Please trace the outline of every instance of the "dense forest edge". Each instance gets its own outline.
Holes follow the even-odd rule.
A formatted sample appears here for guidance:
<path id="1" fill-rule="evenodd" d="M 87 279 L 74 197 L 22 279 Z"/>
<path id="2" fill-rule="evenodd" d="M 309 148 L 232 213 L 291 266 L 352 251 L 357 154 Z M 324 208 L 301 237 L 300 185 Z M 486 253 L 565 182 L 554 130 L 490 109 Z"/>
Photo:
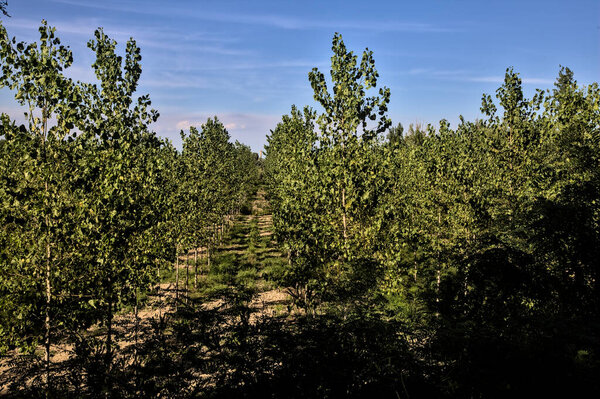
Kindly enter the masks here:
<path id="1" fill-rule="evenodd" d="M 12 38 L 0 22 L 0 88 L 13 91 L 16 102 L 27 109 L 22 126 L 2 112 L 0 122 L 0 397 L 166 397 L 170 398 L 263 397 L 379 397 L 402 398 L 589 397 L 600 396 L 600 90 L 597 83 L 581 87 L 568 67 L 560 67 L 554 88 L 525 99 L 519 74 L 510 67 L 494 96 L 482 95 L 482 119 L 461 122 L 453 129 L 445 119 L 436 124 L 411 124 L 407 129 L 387 117 L 391 91 L 380 84 L 373 53 L 367 49 L 360 56 L 347 49 L 340 34 L 333 35 L 330 77 L 314 67 L 308 77 L 320 110 L 293 106 L 268 135 L 264 159 L 231 137 L 217 116 L 182 133 L 181 150 L 149 128 L 160 117 L 147 95 L 134 97 L 141 74 L 141 51 L 132 38 L 119 56 L 116 43 L 99 28 L 89 42 L 97 83 L 74 81 L 63 73 L 73 62 L 73 54 L 43 20 L 38 43 L 24 43 Z M 7 18 L 6 2 L 0 1 L 0 10 Z"/>

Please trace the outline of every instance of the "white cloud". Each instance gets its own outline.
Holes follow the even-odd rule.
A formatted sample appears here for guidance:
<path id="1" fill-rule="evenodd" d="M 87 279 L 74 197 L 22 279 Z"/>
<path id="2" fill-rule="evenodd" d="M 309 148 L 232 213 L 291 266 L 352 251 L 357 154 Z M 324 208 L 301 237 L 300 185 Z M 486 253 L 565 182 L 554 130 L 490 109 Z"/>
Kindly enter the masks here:
<path id="1" fill-rule="evenodd" d="M 191 127 L 192 125 L 189 120 L 182 120 L 184 121 L 177 122 L 175 126 L 178 130 L 189 129 L 190 125 Z"/>
<path id="2" fill-rule="evenodd" d="M 408 72 L 409 75 L 420 75 L 433 72 L 431 68 L 412 68 L 414 69 L 410 69 Z"/>
<path id="3" fill-rule="evenodd" d="M 537 84 L 550 85 L 552 84 L 556 81 L 552 79 L 536 78 L 522 78 L 523 83 L 526 84 Z"/>
<path id="4" fill-rule="evenodd" d="M 106 35 L 122 44 L 126 43 L 130 38 L 134 38 L 137 45 L 143 48 L 152 48 L 167 51 L 171 53 L 175 52 L 199 54 L 215 54 L 229 56 L 245 56 L 253 54 L 251 50 L 231 47 L 232 44 L 237 43 L 237 39 L 212 33 L 180 31 L 157 25 L 142 25 L 128 24 L 125 30 L 120 27 L 116 27 L 111 24 L 106 24 L 104 20 L 97 18 L 80 18 L 73 20 L 48 20 L 48 25 L 56 28 L 57 36 L 63 38 L 73 35 L 83 37 L 84 41 L 77 39 L 78 44 L 85 43 L 94 37 L 94 33 L 97 28 L 101 27 Z M 5 26 L 11 31 L 18 30 L 21 37 L 30 37 L 36 40 L 39 36 L 38 31 L 41 21 L 21 18 L 11 18 L 5 22 Z"/>
<path id="5" fill-rule="evenodd" d="M 463 80 L 465 80 L 473 82 L 494 83 L 501 83 L 505 80 L 503 76 L 481 76 L 479 77 L 467 77 Z"/>
<path id="6" fill-rule="evenodd" d="M 504 81 L 504 76 L 483 76 L 479 77 L 470 77 L 465 80 L 475 82 L 491 83 L 495 83 L 502 84 Z M 522 84 L 535 84 L 550 85 L 555 81 L 553 79 L 537 78 L 525 77 L 521 77 Z"/>
<path id="7" fill-rule="evenodd" d="M 296 69 L 294 68 L 310 70 L 314 67 L 321 68 L 329 67 L 330 64 L 322 61 L 292 60 L 269 62 L 247 62 L 243 61 L 216 63 L 207 63 L 211 61 L 209 59 L 207 62 L 197 65 L 186 65 L 180 68 L 174 68 L 171 70 L 178 72 L 187 72 L 185 73 L 194 72 L 219 71 L 228 70 L 232 71 L 247 70 L 282 69 Z"/>
<path id="8" fill-rule="evenodd" d="M 70 34 L 84 36 L 87 38 L 93 38 L 95 30 L 99 27 L 103 27 L 105 33 L 110 37 L 118 41 L 124 41 L 130 38 L 135 30 L 124 30 L 104 25 L 98 18 L 86 18 L 67 21 L 47 20 L 48 26 L 55 27 L 57 36 L 61 37 L 65 34 Z M 15 18 L 11 18 L 4 23 L 7 28 L 11 29 L 26 30 L 39 36 L 38 31 L 41 21 L 31 19 Z"/>
<path id="9" fill-rule="evenodd" d="M 179 134 L 180 130 L 188 130 L 191 125 L 200 128 L 202 124 L 206 123 L 207 119 L 212 118 L 216 115 L 219 120 L 223 124 L 230 134 L 232 142 L 236 140 L 248 145 L 255 151 L 260 151 L 266 142 L 266 136 L 277 124 L 282 117 L 277 115 L 249 113 L 219 112 L 183 113 L 175 109 L 162 109 L 160 118 L 152 127 L 158 134 L 171 140 L 176 146 L 180 147 L 180 138 Z"/>
<path id="10" fill-rule="evenodd" d="M 429 67 L 424 67 L 420 68 L 412 68 L 405 72 L 407 75 L 415 75 L 431 77 L 446 80 L 451 80 L 471 82 L 491 83 L 502 84 L 504 81 L 504 75 L 474 76 L 472 71 L 464 70 L 466 69 L 446 70 L 440 70 Z M 547 85 L 551 84 L 555 81 L 551 79 L 532 77 L 521 77 L 522 83 L 525 84 L 534 84 Z"/>

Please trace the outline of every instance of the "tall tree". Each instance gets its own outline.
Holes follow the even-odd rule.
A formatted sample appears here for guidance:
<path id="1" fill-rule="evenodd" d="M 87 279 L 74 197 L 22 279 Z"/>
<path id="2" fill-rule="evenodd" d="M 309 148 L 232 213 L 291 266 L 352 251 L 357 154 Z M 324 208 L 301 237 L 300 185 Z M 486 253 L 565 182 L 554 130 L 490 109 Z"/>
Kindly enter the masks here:
<path id="1" fill-rule="evenodd" d="M 77 251 L 72 247 L 81 231 L 77 226 L 78 208 L 81 203 L 74 192 L 74 185 L 78 178 L 73 161 L 73 134 L 79 91 L 75 84 L 61 72 L 72 64 L 72 54 L 55 35 L 55 30 L 42 21 L 39 43 L 27 43 L 10 40 L 4 27 L 0 25 L 0 56 L 3 61 L 3 74 L 0 80 L 0 87 L 8 87 L 16 92 L 15 99 L 26 108 L 27 127 L 15 128 L 3 115 L 4 139 L 2 147 L 8 160 L 12 159 L 15 164 L 6 166 L 3 171 L 5 206 L 14 206 L 15 212 L 4 213 L 6 226 L 15 230 L 7 233 L 6 238 L 19 244 L 16 248 L 6 250 L 13 253 L 5 259 L 8 263 L 5 288 L 14 287 L 15 277 L 26 277 L 7 297 L 7 305 L 29 308 L 31 320 L 43 320 L 43 333 L 46 393 L 50 392 L 50 355 L 53 326 L 65 323 L 70 316 L 60 311 L 63 302 L 71 300 L 71 290 L 66 283 L 73 277 L 70 273 Z M 27 323 L 32 329 L 23 341 L 35 344 L 39 333 L 35 323 Z M 41 298 L 35 296 L 43 291 L 43 317 L 34 314 Z M 11 324 L 10 318 L 5 320 Z"/>
<path id="2" fill-rule="evenodd" d="M 342 237 L 332 245 L 338 246 L 342 258 L 350 259 L 354 240 L 363 239 L 361 232 L 368 230 L 363 218 L 367 208 L 364 199 L 374 195 L 368 173 L 360 173 L 371 168 L 369 156 L 371 151 L 370 147 L 379 134 L 387 130 L 391 123 L 386 114 L 391 92 L 385 87 L 379 89 L 378 96 L 367 97 L 367 90 L 376 88 L 378 76 L 373 57 L 373 53 L 367 49 L 363 53 L 359 65 L 357 56 L 346 48 L 341 35 L 335 33 L 332 44 L 331 70 L 332 92 L 328 91 L 325 75 L 315 68 L 309 74 L 309 79 L 314 92 L 314 98 L 324 109 L 324 113 L 318 117 L 320 132 L 320 147 L 323 153 L 322 157 L 327 164 L 328 173 L 323 176 L 327 192 L 333 191 L 332 207 L 329 211 L 336 214 L 331 222 L 338 226 Z M 372 121 L 376 121 L 376 127 L 372 126 Z"/>

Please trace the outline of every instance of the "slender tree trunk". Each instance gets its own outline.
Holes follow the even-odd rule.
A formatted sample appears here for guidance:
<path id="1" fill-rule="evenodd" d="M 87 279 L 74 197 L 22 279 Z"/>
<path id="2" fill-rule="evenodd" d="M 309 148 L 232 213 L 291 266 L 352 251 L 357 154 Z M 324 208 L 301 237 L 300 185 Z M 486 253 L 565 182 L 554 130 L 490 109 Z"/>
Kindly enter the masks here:
<path id="1" fill-rule="evenodd" d="M 416 284 L 417 280 L 417 275 L 418 271 L 416 259 L 414 262 L 414 281 Z"/>
<path id="2" fill-rule="evenodd" d="M 50 311 L 52 295 L 51 278 L 51 257 L 50 234 L 49 216 L 46 213 L 45 218 L 45 225 L 47 234 L 46 241 L 46 254 L 45 277 L 46 292 L 45 315 L 45 326 L 44 349 L 45 373 L 46 384 L 45 391 L 46 398 L 50 397 L 49 396 L 51 384 L 50 377 L 50 344 L 51 324 Z M 46 145 L 47 131 L 46 105 L 45 101 L 42 112 L 43 120 L 42 135 L 43 159 L 45 163 L 47 160 L 47 149 Z M 47 177 L 45 177 L 44 182 L 45 194 L 48 195 L 48 184 Z"/>
<path id="3" fill-rule="evenodd" d="M 344 248 L 344 252 L 348 251 L 347 250 L 348 246 L 347 221 L 346 208 L 346 185 L 347 181 L 346 174 L 347 176 L 346 157 L 346 139 L 345 136 L 341 143 L 342 149 L 342 167 L 343 165 L 342 183 L 343 187 L 342 188 L 342 216 L 343 228 Z M 348 256 L 345 252 L 344 256 Z"/>
<path id="4" fill-rule="evenodd" d="M 207 272 L 210 271 L 211 263 L 211 257 L 210 244 L 208 244 L 207 247 L 207 251 L 206 255 L 207 259 Z"/>
<path id="5" fill-rule="evenodd" d="M 437 316 L 439 316 L 439 311 L 440 295 L 441 275 L 441 271 L 438 269 L 436 273 L 436 298 L 437 312 Z"/>
<path id="6" fill-rule="evenodd" d="M 468 294 L 468 267 L 465 263 L 464 269 L 463 288 L 463 303 L 466 303 L 466 299 Z M 471 234 L 469 229 L 467 226 L 466 231 L 466 237 L 467 247 L 470 247 L 471 239 Z M 465 200 L 465 204 L 466 202 L 466 195 L 464 196 Z M 466 305 L 464 311 L 466 315 Z"/>
<path id="7" fill-rule="evenodd" d="M 105 387 L 105 398 L 108 398 L 109 396 L 111 381 L 110 375 L 112 360 L 112 289 L 109 290 L 110 293 L 107 306 L 107 330 L 106 345 L 105 364 L 105 368 L 106 368 L 104 381 Z"/>
<path id="8" fill-rule="evenodd" d="M 194 289 L 197 289 L 198 275 L 198 243 L 195 244 L 194 263 Z"/>
<path id="9" fill-rule="evenodd" d="M 175 308 L 176 312 L 178 308 L 179 288 L 179 245 L 177 245 L 176 250 L 176 261 L 175 265 L 176 273 L 176 278 L 175 297 Z"/>
<path id="10" fill-rule="evenodd" d="M 343 230 L 343 234 L 345 247 L 347 247 L 347 237 L 348 239 L 347 232 L 347 228 L 346 207 L 346 203 L 345 186 L 342 190 L 342 208 L 343 214 L 342 212 Z"/>
<path id="11" fill-rule="evenodd" d="M 44 345 L 45 349 L 44 354 L 45 369 L 46 397 L 49 395 L 51 380 L 50 379 L 50 347 L 51 341 L 50 337 L 51 329 L 51 324 L 50 311 L 52 294 L 50 276 L 51 278 L 51 268 L 50 263 L 51 251 L 49 239 L 47 239 L 46 248 L 46 259 L 45 276 L 46 292 L 45 315 L 45 330 Z M 46 217 L 46 223 L 48 226 L 48 217 Z"/>
<path id="12" fill-rule="evenodd" d="M 107 309 L 107 326 L 106 349 L 106 356 L 105 360 L 107 372 L 107 378 L 110 371 L 112 360 L 112 325 L 113 313 L 112 282 L 109 276 L 108 281 L 109 287 Z"/>
<path id="13" fill-rule="evenodd" d="M 439 317 L 440 313 L 439 310 L 440 296 L 441 274 L 441 264 L 440 260 L 441 256 L 440 251 L 440 241 L 441 219 L 441 210 L 438 209 L 438 218 L 437 241 L 437 259 L 436 282 L 436 300 L 435 298 L 436 304 L 436 317 Z"/>
<path id="14" fill-rule="evenodd" d="M 134 364 L 137 375 L 137 365 L 138 343 L 138 334 L 139 328 L 138 307 L 138 289 L 136 286 L 135 293 L 135 301 L 134 312 L 135 318 L 134 337 L 135 341 L 134 352 Z"/>
<path id="15" fill-rule="evenodd" d="M 416 258 L 416 257 L 415 253 L 413 256 L 415 256 L 414 265 L 413 275 L 414 279 L 415 288 L 416 288 L 418 279 L 418 266 Z M 415 305 L 417 296 L 413 294 L 412 299 L 413 305 Z"/>
<path id="16" fill-rule="evenodd" d="M 186 254 L 186 269 L 185 288 L 185 300 L 186 304 L 188 303 L 188 299 L 189 277 L 189 251 L 187 251 Z"/>
<path id="17" fill-rule="evenodd" d="M 309 304 L 308 298 L 309 296 L 309 292 L 308 283 L 306 283 L 304 284 L 303 295 L 303 299 L 305 308 L 307 309 L 310 307 Z"/>

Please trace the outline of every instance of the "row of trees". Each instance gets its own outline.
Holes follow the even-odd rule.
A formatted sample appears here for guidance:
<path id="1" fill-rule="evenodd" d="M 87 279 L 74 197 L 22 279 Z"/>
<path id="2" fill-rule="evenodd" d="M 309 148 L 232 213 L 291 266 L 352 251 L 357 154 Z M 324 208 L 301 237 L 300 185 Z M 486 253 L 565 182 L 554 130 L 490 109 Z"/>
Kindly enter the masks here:
<path id="1" fill-rule="evenodd" d="M 61 43 L 54 30 L 43 21 L 38 43 L 16 42 L 0 23 L 1 87 L 12 89 L 18 103 L 26 108 L 26 125 L 18 125 L 3 113 L 0 122 L 0 352 L 16 349 L 33 353 L 41 343 L 44 348 L 43 373 L 37 374 L 34 383 L 43 383 L 50 393 L 53 379 L 51 358 L 52 346 L 59 341 L 73 343 L 75 353 L 90 355 L 86 359 L 96 358 L 108 377 L 114 360 L 113 316 L 124 305 L 136 306 L 141 293 L 158 280 L 161 268 L 171 268 L 180 255 L 192 249 L 211 248 L 227 221 L 255 187 L 257 176 L 255 156 L 246 145 L 232 144 L 224 126 L 215 118 L 186 135 L 182 131 L 183 149 L 179 151 L 148 128 L 158 117 L 147 96 L 133 98 L 141 72 L 141 53 L 133 38 L 127 42 L 124 58 L 116 53 L 116 43 L 98 29 L 88 46 L 97 55 L 93 67 L 97 80 L 96 84 L 76 82 L 63 74 L 73 61 L 72 52 Z M 84 332 L 95 323 L 103 327 L 102 344 Z M 100 392 L 108 384 L 107 378 L 86 384 Z"/>
<path id="2" fill-rule="evenodd" d="M 361 61 L 345 47 L 340 35 L 334 36 L 330 93 L 323 75 L 316 69 L 308 76 L 323 113 L 293 107 L 268 138 L 266 171 L 277 239 L 290 256 L 283 280 L 299 304 L 314 313 L 328 309 L 346 314 L 352 311 L 403 324 L 402 339 L 423 363 L 423 371 L 442 392 L 468 396 L 492 396 L 524 391 L 541 392 L 565 388 L 570 392 L 600 387 L 592 376 L 598 372 L 600 325 L 600 93 L 597 83 L 579 88 L 569 68 L 562 68 L 553 91 L 537 91 L 533 99 L 525 99 L 519 74 L 508 68 L 503 85 L 495 92 L 501 111 L 488 94 L 483 97 L 481 110 L 485 118 L 472 122 L 463 120 L 455 130 L 443 119 L 438 126 L 411 126 L 406 136 L 401 125 L 392 128 L 386 114 L 390 91 L 382 87 L 376 96 L 368 97 L 366 91 L 376 86 L 377 76 L 371 52 L 364 51 Z M 388 130 L 388 141 L 380 137 Z"/>

